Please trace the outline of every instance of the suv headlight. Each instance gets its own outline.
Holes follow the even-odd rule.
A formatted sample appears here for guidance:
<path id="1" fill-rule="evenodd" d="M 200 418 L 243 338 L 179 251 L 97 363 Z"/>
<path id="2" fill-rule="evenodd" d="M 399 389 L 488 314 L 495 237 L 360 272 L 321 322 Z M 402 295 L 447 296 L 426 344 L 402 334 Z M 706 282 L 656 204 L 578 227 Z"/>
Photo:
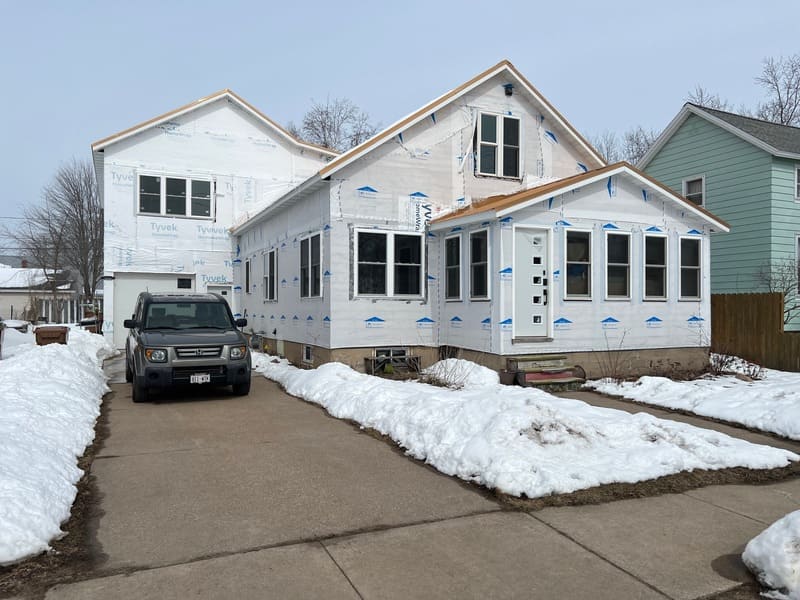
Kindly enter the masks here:
<path id="1" fill-rule="evenodd" d="M 235 360 L 241 359 L 245 357 L 247 352 L 247 346 L 235 346 L 230 348 L 230 359 Z"/>
<path id="2" fill-rule="evenodd" d="M 167 362 L 167 351 L 164 349 L 157 349 L 149 348 L 145 350 L 145 356 L 148 361 L 153 362 Z"/>

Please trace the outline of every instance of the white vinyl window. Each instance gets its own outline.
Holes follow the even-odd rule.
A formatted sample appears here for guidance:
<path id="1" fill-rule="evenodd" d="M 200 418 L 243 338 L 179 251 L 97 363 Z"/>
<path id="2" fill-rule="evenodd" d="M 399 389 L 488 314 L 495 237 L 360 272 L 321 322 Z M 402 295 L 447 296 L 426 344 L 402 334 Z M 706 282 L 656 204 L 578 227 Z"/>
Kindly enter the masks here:
<path id="1" fill-rule="evenodd" d="M 445 300 L 461 300 L 461 235 L 456 235 L 445 238 Z"/>
<path id="2" fill-rule="evenodd" d="M 682 190 L 684 197 L 699 206 L 705 206 L 705 180 L 704 176 L 695 176 L 693 177 L 684 179 L 682 182 Z"/>
<path id="3" fill-rule="evenodd" d="M 679 282 L 680 288 L 679 297 L 683 300 L 693 300 L 700 299 L 701 295 L 701 240 L 696 238 L 680 238 L 679 256 L 680 272 L 680 278 Z"/>
<path id="4" fill-rule="evenodd" d="M 187 178 L 158 175 L 140 174 L 138 178 L 138 198 L 137 213 L 146 215 L 177 216 L 199 218 L 212 218 L 212 198 L 213 182 L 209 179 Z"/>
<path id="5" fill-rule="evenodd" d="M 300 278 L 301 298 L 321 297 L 322 282 L 321 263 L 321 235 L 318 233 L 309 237 L 302 239 L 300 243 Z"/>
<path id="6" fill-rule="evenodd" d="M 264 300 L 272 302 L 277 301 L 277 286 L 276 282 L 277 274 L 277 249 L 272 249 L 264 255 Z"/>
<path id="7" fill-rule="evenodd" d="M 566 270 L 565 282 L 566 288 L 565 298 L 572 299 L 591 299 L 591 277 L 592 255 L 591 247 L 592 235 L 590 231 L 566 231 Z"/>
<path id="8" fill-rule="evenodd" d="M 486 113 L 480 113 L 476 135 L 476 149 L 477 153 L 476 174 L 510 178 L 520 178 L 521 139 L 520 119 L 512 116 Z"/>
<path id="9" fill-rule="evenodd" d="M 488 230 L 482 230 L 471 232 L 469 236 L 470 244 L 470 299 L 477 300 L 485 300 L 489 298 L 489 269 Z"/>
<path id="10" fill-rule="evenodd" d="M 414 297 L 422 296 L 424 271 L 423 266 L 423 238 L 420 233 L 388 232 L 372 230 L 355 230 L 355 294 L 363 296 Z"/>
<path id="11" fill-rule="evenodd" d="M 644 300 L 663 300 L 667 298 L 667 260 L 668 254 L 667 237 L 662 235 L 644 235 Z"/>
<path id="12" fill-rule="evenodd" d="M 251 262 L 248 258 L 245 262 L 245 292 L 250 295 L 251 292 Z"/>
<path id="13" fill-rule="evenodd" d="M 800 200 L 800 166 L 797 166 L 795 170 L 795 199 Z"/>
<path id="14" fill-rule="evenodd" d="M 606 237 L 606 297 L 610 299 L 630 299 L 630 234 L 619 232 L 607 232 Z"/>

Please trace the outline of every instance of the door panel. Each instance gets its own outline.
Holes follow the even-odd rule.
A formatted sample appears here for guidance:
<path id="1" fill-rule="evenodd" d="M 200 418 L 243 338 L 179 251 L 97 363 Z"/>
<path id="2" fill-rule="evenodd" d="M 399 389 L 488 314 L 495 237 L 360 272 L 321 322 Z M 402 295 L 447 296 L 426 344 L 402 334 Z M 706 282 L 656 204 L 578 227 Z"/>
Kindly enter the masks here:
<path id="1" fill-rule="evenodd" d="M 515 337 L 544 337 L 548 335 L 550 282 L 549 230 L 517 227 L 514 230 L 514 256 L 513 275 L 514 300 L 513 330 Z"/>

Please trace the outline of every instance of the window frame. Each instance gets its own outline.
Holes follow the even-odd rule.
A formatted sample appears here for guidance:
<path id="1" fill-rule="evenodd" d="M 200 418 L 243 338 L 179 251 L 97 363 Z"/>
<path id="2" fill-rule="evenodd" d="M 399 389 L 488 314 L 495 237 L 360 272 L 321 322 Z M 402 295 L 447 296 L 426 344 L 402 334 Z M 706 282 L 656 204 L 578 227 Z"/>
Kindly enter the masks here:
<path id="1" fill-rule="evenodd" d="M 514 180 L 521 180 L 522 176 L 523 143 L 522 132 L 522 118 L 518 116 L 481 110 L 478 113 L 475 137 L 475 175 Z M 482 169 L 481 150 L 481 145 L 491 145 L 495 147 L 495 172 L 487 172 Z M 517 162 L 516 175 L 505 175 L 504 152 L 506 146 L 517 149 Z M 496 138 L 495 142 L 484 141 L 482 137 L 483 131 L 483 116 L 490 116 L 495 118 Z M 517 122 L 518 145 L 505 144 L 505 119 L 511 119 Z"/>
<path id="2" fill-rule="evenodd" d="M 136 175 L 135 190 L 135 214 L 139 216 L 160 217 L 190 219 L 211 220 L 215 219 L 215 178 L 211 176 L 191 176 L 160 172 L 138 171 Z M 141 177 L 152 177 L 159 178 L 159 212 L 147 212 L 141 210 Z M 184 204 L 184 213 L 171 214 L 167 212 L 167 179 L 184 181 L 185 187 Z M 195 215 L 192 210 L 193 186 L 194 181 L 201 182 L 207 182 L 209 186 L 209 215 Z"/>
<path id="3" fill-rule="evenodd" d="M 794 184 L 794 200 L 800 202 L 800 164 L 796 164 L 794 171 L 795 175 Z"/>
<path id="4" fill-rule="evenodd" d="M 702 281 L 703 269 L 703 242 L 702 238 L 691 236 L 679 236 L 678 241 L 678 297 L 680 301 L 701 301 L 703 298 Z M 684 269 L 690 269 L 697 270 L 698 274 L 697 278 L 698 290 L 698 296 L 685 296 L 683 292 L 682 274 Z M 686 240 L 698 242 L 698 266 L 685 267 L 683 264 L 683 257 L 682 242 Z"/>
<path id="5" fill-rule="evenodd" d="M 610 301 L 630 301 L 632 298 L 632 280 L 631 276 L 632 270 L 632 239 L 631 232 L 616 230 L 611 231 L 605 231 L 605 262 L 604 266 L 605 276 L 605 300 Z M 627 273 L 627 287 L 625 295 L 610 295 L 609 290 L 609 266 L 625 266 Z M 609 263 L 609 238 L 612 236 L 618 236 L 627 238 L 627 263 Z"/>
<path id="6" fill-rule="evenodd" d="M 584 229 L 577 228 L 573 229 L 566 229 L 565 232 L 563 245 L 564 283 L 563 293 L 564 300 L 592 301 L 594 281 L 593 273 L 594 259 L 594 232 L 590 229 Z M 589 278 L 587 295 L 577 295 L 568 293 L 569 267 L 570 262 L 568 259 L 568 238 L 571 233 L 584 233 L 589 235 L 589 253 L 587 273 Z M 584 264 L 584 263 L 576 261 L 571 261 L 576 264 Z"/>
<path id="7" fill-rule="evenodd" d="M 277 274 L 278 270 L 278 254 L 277 249 L 272 249 L 264 253 L 264 275 L 263 279 L 264 289 L 264 302 L 278 302 L 278 296 Z M 269 262 L 272 258 L 272 263 Z"/>
<path id="8" fill-rule="evenodd" d="M 668 235 L 661 233 L 645 233 L 643 236 L 642 259 L 642 295 L 643 301 L 667 301 L 669 297 L 669 288 L 670 280 L 669 265 L 670 261 L 669 254 L 670 244 Z M 647 293 L 647 267 L 656 268 L 662 268 L 664 280 L 664 296 L 649 296 Z M 647 262 L 647 238 L 656 238 L 664 240 L 664 265 L 649 265 Z"/>
<path id="9" fill-rule="evenodd" d="M 682 195 L 696 206 L 705 207 L 706 203 L 706 181 L 704 173 L 683 178 L 681 183 Z M 697 203 L 689 197 L 687 190 L 688 184 L 699 180 L 701 183 L 701 202 Z"/>
<path id="10" fill-rule="evenodd" d="M 244 272 L 245 294 L 252 294 L 252 288 L 251 284 L 252 280 L 252 268 L 250 259 L 246 259 L 244 265 Z"/>
<path id="11" fill-rule="evenodd" d="M 469 297 L 470 301 L 487 301 L 491 300 L 491 285 L 490 268 L 491 260 L 490 237 L 488 228 L 482 228 L 469 232 L 469 241 L 468 245 L 469 259 Z M 477 263 L 473 261 L 473 247 L 472 240 L 474 235 L 485 234 L 486 240 L 486 252 L 485 263 L 486 267 L 485 276 L 485 282 L 486 294 L 482 296 L 473 295 L 474 265 L 484 263 Z"/>
<path id="12" fill-rule="evenodd" d="M 322 298 L 323 294 L 322 277 L 322 264 L 323 260 L 322 237 L 321 230 L 302 237 L 299 241 L 300 257 L 299 255 L 300 279 L 300 298 L 305 299 Z M 305 242 L 308 246 L 308 273 L 304 275 L 303 268 L 303 245 Z M 314 238 L 318 238 L 319 242 L 318 260 L 317 264 L 313 260 L 312 251 Z M 315 282 L 313 278 L 313 272 L 315 263 L 319 272 Z M 317 284 L 317 290 L 312 286 L 312 282 Z"/>
<path id="13" fill-rule="evenodd" d="M 426 256 L 425 252 L 426 246 L 424 232 L 393 230 L 386 230 L 362 228 L 353 228 L 352 260 L 353 278 L 353 298 L 373 298 L 406 300 L 413 299 L 425 299 Z M 359 293 L 359 237 L 361 233 L 370 234 L 380 234 L 386 236 L 386 243 L 385 294 Z M 395 238 L 399 235 L 419 238 L 420 256 L 419 294 L 396 294 L 395 275 L 395 269 L 398 263 L 395 262 Z"/>
<path id="14" fill-rule="evenodd" d="M 450 302 L 463 301 L 462 253 L 462 235 L 459 233 L 446 236 L 444 242 L 444 267 L 445 279 L 444 283 L 445 297 L 445 301 Z M 453 240 L 457 241 L 458 250 L 456 254 L 458 261 L 455 265 L 448 264 L 448 242 Z M 457 292 L 457 296 L 449 296 L 449 289 L 450 273 L 454 268 L 458 278 Z"/>

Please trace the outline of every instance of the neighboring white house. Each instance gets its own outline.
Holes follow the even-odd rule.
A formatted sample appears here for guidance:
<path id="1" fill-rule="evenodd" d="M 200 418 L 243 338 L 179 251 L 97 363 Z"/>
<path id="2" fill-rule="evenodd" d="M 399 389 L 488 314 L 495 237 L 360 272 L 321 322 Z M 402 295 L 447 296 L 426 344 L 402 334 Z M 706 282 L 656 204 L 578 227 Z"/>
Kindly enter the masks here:
<path id="1" fill-rule="evenodd" d="M 620 347 L 633 351 L 632 368 L 646 368 L 648 362 L 691 369 L 704 363 L 709 338 L 708 231 L 727 231 L 727 225 L 625 164 L 607 167 L 598 153 L 509 62 L 503 61 L 337 158 L 232 231 L 243 262 L 233 275 L 243 290 L 240 306 L 254 332 L 264 334 L 272 349 L 299 363 L 315 364 L 335 359 L 365 369 L 365 358 L 378 354 L 418 355 L 424 364 L 436 360 L 443 345 L 469 350 L 483 362 L 501 369 L 507 356 L 594 351 Z M 480 198 L 506 196 L 480 204 Z"/>
<path id="2" fill-rule="evenodd" d="M 58 270 L 55 275 L 40 268 L 25 267 L 15 268 L 0 263 L 0 319 L 30 319 L 61 323 L 77 322 L 82 318 L 83 312 L 80 302 L 80 288 L 72 272 L 68 270 Z"/>
<path id="3" fill-rule="evenodd" d="M 226 295 L 235 311 L 239 304 L 233 289 L 233 272 L 238 258 L 228 230 L 317 171 L 337 153 L 309 144 L 301 143 L 230 90 L 224 90 L 94 143 L 92 149 L 98 184 L 105 211 L 104 292 L 105 313 L 104 332 L 117 348 L 124 346 L 125 332 L 121 322 L 130 316 L 139 291 L 215 291 Z"/>

